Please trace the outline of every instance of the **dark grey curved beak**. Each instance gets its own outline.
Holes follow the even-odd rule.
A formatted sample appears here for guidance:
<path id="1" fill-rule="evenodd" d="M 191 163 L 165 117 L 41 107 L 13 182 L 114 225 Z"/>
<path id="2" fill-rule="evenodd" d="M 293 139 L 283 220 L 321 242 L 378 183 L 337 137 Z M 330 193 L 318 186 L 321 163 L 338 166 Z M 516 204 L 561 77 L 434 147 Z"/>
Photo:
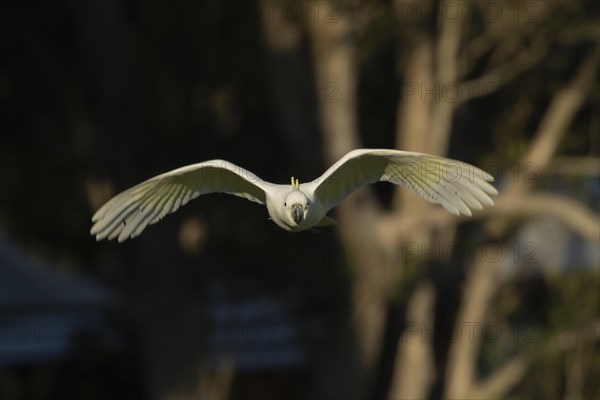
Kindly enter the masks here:
<path id="1" fill-rule="evenodd" d="M 300 224 L 300 223 L 303 219 L 304 214 L 302 206 L 298 204 L 296 204 L 292 206 L 292 208 L 291 212 L 292 218 L 296 224 Z"/>

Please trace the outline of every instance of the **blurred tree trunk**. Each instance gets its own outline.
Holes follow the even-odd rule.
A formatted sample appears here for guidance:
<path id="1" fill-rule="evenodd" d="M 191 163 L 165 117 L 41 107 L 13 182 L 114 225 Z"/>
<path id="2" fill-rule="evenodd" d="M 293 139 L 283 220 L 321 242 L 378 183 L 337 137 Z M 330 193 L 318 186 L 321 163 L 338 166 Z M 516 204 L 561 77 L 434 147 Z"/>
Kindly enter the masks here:
<path id="1" fill-rule="evenodd" d="M 300 180 L 320 175 L 323 167 L 320 146 L 314 145 L 321 140 L 318 133 L 318 124 L 314 107 L 314 100 L 312 95 L 320 89 L 314 87 L 310 74 L 310 64 L 305 62 L 306 58 L 304 52 L 305 33 L 300 19 L 296 21 L 285 17 L 277 3 L 260 3 L 261 26 L 265 44 L 265 80 L 264 84 L 275 119 L 281 126 L 281 130 L 289 143 L 294 157 L 292 166 L 299 171 L 303 171 L 304 176 L 299 176 Z"/>
<path id="2" fill-rule="evenodd" d="M 356 335 L 358 354 L 358 364 L 340 363 L 346 367 L 338 370 L 347 384 L 341 385 L 334 379 L 335 390 L 345 387 L 349 394 L 360 397 L 369 396 L 368 389 L 380 356 L 388 302 L 387 293 L 402 271 L 402 259 L 399 244 L 408 239 L 420 243 L 427 243 L 431 236 L 428 227 L 411 230 L 410 236 L 388 231 L 385 226 L 389 216 L 381 211 L 370 195 L 368 188 L 353 195 L 338 208 L 341 236 L 354 277 L 351 322 Z M 360 147 L 356 116 L 356 95 L 357 79 L 354 50 L 350 32 L 351 16 L 343 13 L 336 23 L 331 24 L 306 22 L 312 39 L 316 77 L 319 87 L 331 82 L 339 87 L 340 101 L 336 103 L 319 102 L 319 109 L 327 161 L 332 164 L 349 150 Z M 434 87 L 436 72 L 444 81 L 452 79 L 443 68 L 435 69 L 436 55 L 449 59 L 455 57 L 460 31 L 445 29 L 443 46 L 435 48 L 425 32 L 415 32 L 408 62 L 402 68 L 404 81 L 414 86 L 418 93 L 401 99 L 398 108 L 397 148 L 439 154 L 445 154 L 453 108 L 451 104 L 436 100 L 436 96 L 421 97 L 421 89 Z M 400 350 L 405 357 L 402 372 L 412 384 L 410 396 L 425 396 L 431 380 L 432 354 L 418 350 L 420 343 L 411 340 L 407 345 L 418 348 Z M 399 190 L 391 214 L 401 214 L 405 225 L 419 226 L 418 221 L 430 206 L 408 190 Z M 419 308 L 412 303 L 409 307 L 423 321 L 431 320 L 431 307 Z M 432 297 L 429 291 L 415 293 L 415 300 Z M 424 368 L 418 370 L 408 367 L 419 357 Z M 411 371 L 420 374 L 419 378 L 411 375 Z"/>
<path id="3" fill-rule="evenodd" d="M 397 282 L 402 270 L 401 244 L 408 239 L 429 248 L 435 243 L 449 243 L 454 240 L 457 224 L 464 220 L 450 215 L 443 210 L 439 212 L 409 191 L 397 188 L 391 213 L 382 212 L 372 198 L 367 188 L 349 197 L 337 210 L 341 238 L 352 273 L 352 308 L 348 325 L 352 328 L 353 338 L 337 342 L 338 348 L 327 366 L 336 372 L 328 375 L 323 395 L 350 398 L 370 397 L 369 385 L 381 354 L 388 291 L 392 282 Z M 512 29 L 515 35 L 532 35 L 534 44 L 531 49 L 514 42 L 511 54 L 502 59 L 503 39 L 491 23 L 480 40 L 467 41 L 463 32 L 468 19 L 439 18 L 435 36 L 425 27 L 424 13 L 414 16 L 398 15 L 404 25 L 400 28 L 409 33 L 410 41 L 402 43 L 408 56 L 397 66 L 403 82 L 398 110 L 396 145 L 399 149 L 446 155 L 455 109 L 472 97 L 468 94 L 456 102 L 443 88 L 472 83 L 463 81 L 478 59 L 471 59 L 468 66 L 464 60 L 476 54 L 480 56 L 495 49 L 492 65 L 484 73 L 480 82 L 492 81 L 500 87 L 540 61 L 547 48 L 536 39 L 545 34 L 536 31 L 536 24 L 512 21 L 508 14 L 497 24 Z M 354 43 L 351 30 L 353 14 L 341 13 L 333 24 L 306 22 L 312 46 L 317 85 L 334 84 L 339 88 L 340 101 L 335 103 L 319 102 L 320 119 L 327 162 L 333 163 L 349 150 L 360 147 L 356 116 L 356 94 L 357 80 Z M 394 375 L 389 394 L 390 399 L 425 398 L 430 395 L 432 383 L 440 378 L 433 361 L 432 342 L 420 340 L 404 340 L 399 342 L 394 365 Z M 449 364 L 446 371 L 446 395 L 452 398 L 485 394 L 492 397 L 505 395 L 525 369 L 517 357 L 511 367 L 510 378 L 501 367 L 497 372 L 504 385 L 501 391 L 495 383 L 484 390 L 477 385 L 476 368 L 479 345 L 463 341 L 451 345 Z M 551 104 L 547 115 L 552 124 L 542 121 L 540 132 L 547 132 L 548 140 L 534 140 L 529 155 L 552 154 L 548 147 L 555 149 L 559 137 L 586 96 L 582 88 L 591 86 L 592 71 L 597 65 L 597 55 L 583 63 L 581 74 L 565 92 L 557 95 L 556 111 Z M 494 295 L 497 265 L 476 261 L 469 276 L 457 322 L 485 320 L 485 313 Z M 433 329 L 432 300 L 435 296 L 427 285 L 420 285 L 408 300 L 408 319 L 425 323 L 427 329 Z M 426 5 L 434 15 L 435 8 L 450 3 L 466 15 L 469 5 L 443 1 Z M 393 3 L 399 14 L 406 11 L 404 0 Z M 537 3 L 541 16 L 550 11 L 541 3 Z M 586 214 L 573 210 L 565 219 Z M 516 202 L 512 210 L 519 210 L 523 202 Z M 560 218 L 561 212 L 553 211 Z"/>
<path id="4" fill-rule="evenodd" d="M 365 214 L 376 212 L 373 202 L 364 190 L 353 195 L 338 208 L 337 218 L 340 222 L 342 241 L 348 252 L 346 256 L 352 265 L 354 277 L 353 282 L 351 312 L 340 325 L 351 334 L 337 340 L 331 355 L 324 366 L 330 373 L 320 376 L 319 396 L 342 398 L 363 398 L 366 393 L 370 371 L 375 367 L 379 353 L 379 347 L 385 320 L 385 303 L 379 295 L 377 290 L 382 288 L 382 276 L 378 268 L 371 268 L 373 259 L 380 254 L 372 235 L 374 227 Z M 310 38 L 317 86 L 321 88 L 333 87 L 338 96 L 331 102 L 319 95 L 318 104 L 319 118 L 323 139 L 326 162 L 331 165 L 349 151 L 360 146 L 356 116 L 356 96 L 357 74 L 354 57 L 355 48 L 349 36 L 352 23 L 346 14 L 333 23 L 322 23 L 307 17 L 305 21 Z"/>
<path id="5" fill-rule="evenodd" d="M 353 308 L 352 321 L 356 336 L 360 366 L 346 372 L 346 381 L 353 382 L 350 393 L 360 396 L 368 396 L 369 373 L 377 366 L 380 354 L 388 299 L 386 295 L 392 282 L 396 282 L 402 270 L 402 264 L 399 244 L 408 239 L 418 243 L 427 243 L 432 239 L 429 227 L 421 227 L 418 221 L 431 206 L 407 190 L 397 190 L 392 213 L 401 216 L 402 225 L 417 227 L 407 235 L 387 230 L 388 216 L 378 208 L 366 190 L 351 197 L 338 208 L 341 234 L 354 275 L 353 284 Z M 453 105 L 438 98 L 436 94 L 423 97 L 423 90 L 433 90 L 440 81 L 453 81 L 457 67 L 449 68 L 454 64 L 460 38 L 460 28 L 444 24 L 437 48 L 425 32 L 415 30 L 407 63 L 399 65 L 406 87 L 417 91 L 408 96 L 403 93 L 398 108 L 397 148 L 443 155 L 447 146 L 453 110 Z M 353 44 L 350 33 L 351 15 L 342 15 L 335 24 L 318 24 L 307 22 L 312 41 L 317 83 L 321 85 L 332 82 L 339 86 L 342 101 L 334 104 L 319 103 L 321 123 L 328 162 L 333 163 L 349 150 L 360 147 L 356 118 L 356 91 L 357 81 Z M 411 341 L 405 345 L 416 349 L 400 349 L 403 357 L 401 371 L 407 382 L 413 382 L 410 392 L 401 392 L 408 388 L 404 385 L 395 386 L 395 395 L 425 396 L 431 381 L 432 354 L 418 350 L 423 347 L 417 342 Z M 410 306 L 422 321 L 431 321 L 431 307 L 418 308 L 411 302 Z M 409 367 L 418 357 L 425 368 L 417 370 Z M 416 302 L 428 295 L 418 291 L 414 297 Z M 439 66 L 448 64 L 448 68 Z"/>

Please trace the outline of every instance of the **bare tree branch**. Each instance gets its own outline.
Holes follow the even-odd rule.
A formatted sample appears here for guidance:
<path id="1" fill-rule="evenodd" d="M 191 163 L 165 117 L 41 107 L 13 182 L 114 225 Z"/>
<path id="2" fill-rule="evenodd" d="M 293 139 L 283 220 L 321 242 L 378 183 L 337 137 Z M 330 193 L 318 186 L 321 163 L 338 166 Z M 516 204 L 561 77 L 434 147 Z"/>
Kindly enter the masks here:
<path id="1" fill-rule="evenodd" d="M 562 156 L 554 158 L 545 169 L 544 174 L 571 175 L 596 176 L 600 175 L 600 157 L 592 157 Z"/>
<path id="2" fill-rule="evenodd" d="M 535 3 L 536 13 L 536 21 L 515 18 L 510 11 L 515 6 L 507 2 L 495 3 L 493 4 L 500 7 L 496 18 L 491 19 L 484 16 L 481 21 L 484 25 L 484 31 L 465 45 L 465 55 L 460 59 L 459 78 L 464 79 L 473 68 L 481 61 L 481 57 L 493 50 L 489 63 L 496 69 L 498 65 L 510 62 L 510 54 L 514 54 L 518 49 L 524 38 L 536 35 L 535 31 L 539 30 L 544 16 L 550 13 L 557 6 L 550 2 L 539 1 Z M 473 3 L 475 7 L 486 2 Z M 538 34 L 538 36 L 547 36 L 547 33 Z M 528 3 L 533 6 L 534 2 Z"/>
<path id="3" fill-rule="evenodd" d="M 450 215 L 447 211 L 440 207 L 433 208 L 426 214 L 417 219 L 409 219 L 402 215 L 382 219 L 379 225 L 378 237 L 397 237 L 408 236 L 422 225 L 426 225 L 439 230 L 446 229 L 454 224 L 478 219 L 494 217 L 501 217 L 505 220 L 511 217 L 521 217 L 552 216 L 566 225 L 574 232 L 590 242 L 596 242 L 600 240 L 600 216 L 578 201 L 558 195 L 546 193 L 499 195 L 494 199 L 495 205 L 480 211 L 475 211 L 472 217 Z"/>
<path id="4" fill-rule="evenodd" d="M 481 34 L 476 37 L 466 44 L 465 49 L 465 54 L 459 65 L 459 78 L 464 79 L 481 57 L 491 50 L 497 43 L 500 39 L 500 34 L 499 30 L 490 28 L 488 23 L 488 28 Z"/>
<path id="5" fill-rule="evenodd" d="M 479 323 L 483 321 L 489 304 L 496 290 L 497 263 L 491 262 L 480 255 L 474 263 L 466 283 L 462 298 L 460 309 L 455 323 L 461 326 L 472 323 Z M 476 363 L 480 349 L 481 335 L 474 335 L 468 338 L 462 337 L 451 345 L 446 368 L 447 373 L 446 384 L 446 396 L 451 399 L 464 398 L 470 391 L 475 379 Z M 504 251 L 500 254 L 508 254 L 508 248 Z"/>
<path id="6" fill-rule="evenodd" d="M 436 84 L 443 88 L 450 83 L 456 83 L 458 76 L 458 61 L 459 46 L 461 41 L 464 21 L 463 17 L 451 22 L 450 18 L 442 16 L 439 20 L 439 35 L 435 46 L 436 56 L 435 63 L 436 67 L 435 78 Z M 452 124 L 452 117 L 456 106 L 455 102 L 451 101 L 444 96 L 440 96 L 432 105 L 430 144 L 430 152 L 437 155 L 443 155 L 446 153 Z M 462 15 L 466 14 L 465 7 L 470 7 L 462 3 L 452 1 L 453 7 L 458 7 Z M 446 0 L 439 6 L 444 8 L 444 3 L 450 2 Z"/>
<path id="7" fill-rule="evenodd" d="M 480 77 L 460 84 L 460 103 L 464 103 L 476 98 L 491 94 L 519 76 L 522 73 L 538 64 L 546 53 L 547 47 L 545 43 L 539 43 L 521 51 L 521 52 L 514 57 L 506 61 Z"/>
<path id="8" fill-rule="evenodd" d="M 596 48 L 592 53 L 588 55 L 579 68 L 574 78 L 568 85 L 557 92 L 542 119 L 529 149 L 519 162 L 523 165 L 532 163 L 542 170 L 548 165 L 568 127 L 576 114 L 584 102 L 588 92 L 595 78 L 600 56 L 600 49 Z M 522 187 L 525 185 L 511 185 Z"/>
<path id="9" fill-rule="evenodd" d="M 600 240 L 600 216 L 584 206 L 581 202 L 557 195 L 549 194 L 528 194 L 530 195 L 500 196 L 495 202 L 495 206 L 489 209 L 489 214 L 505 217 L 508 216 L 538 216 L 549 215 L 555 217 L 584 238 L 592 242 Z"/>
<path id="10" fill-rule="evenodd" d="M 596 42 L 600 39 L 600 21 L 597 17 L 587 23 L 580 25 L 576 26 L 572 28 L 561 32 L 558 38 L 559 42 L 566 45 L 589 41 Z"/>
<path id="11" fill-rule="evenodd" d="M 500 397 L 507 392 L 522 379 L 525 373 L 529 367 L 531 362 L 530 358 L 526 353 L 522 353 L 515 356 L 493 372 L 493 375 L 487 378 L 473 387 L 465 398 L 476 399 L 491 399 Z"/>
<path id="12" fill-rule="evenodd" d="M 199 369 L 198 378 L 198 386 L 194 397 L 205 399 L 224 399 L 229 398 L 235 373 L 235 355 L 232 351 L 228 350 L 224 356 L 218 361 L 216 366 L 212 365 L 205 365 L 209 363 L 203 363 Z M 168 396 L 171 398 L 184 398 L 185 396 L 178 395 L 176 392 Z"/>
<path id="13" fill-rule="evenodd" d="M 426 399 L 429 392 L 430 386 L 434 379 L 434 369 L 433 350 L 431 344 L 433 338 L 424 336 L 428 333 L 423 331 L 424 327 L 427 331 L 433 329 L 433 317 L 432 313 L 434 304 L 435 290 L 430 284 L 421 284 L 412 295 L 408 307 L 406 319 L 410 325 L 407 325 L 406 330 L 400 339 L 395 360 L 394 373 L 388 399 Z"/>
<path id="14" fill-rule="evenodd" d="M 520 165 L 535 165 L 539 171 L 543 171 L 550 162 L 568 127 L 585 100 L 589 89 L 594 81 L 600 57 L 600 47 L 596 47 L 583 61 L 571 82 L 565 87 L 559 90 L 554 96 L 540 123 L 536 133 L 527 151 L 520 161 Z M 527 191 L 529 185 L 523 184 L 523 181 L 510 181 L 508 176 L 505 176 L 501 184 L 503 194 L 508 195 Z M 506 222 L 499 219 L 491 219 L 486 226 L 486 230 L 493 236 L 499 236 L 507 227 Z M 589 228 L 584 231 L 589 233 Z M 571 222 L 571 218 L 565 221 Z M 580 225 L 571 225 L 575 227 Z"/>
<path id="15" fill-rule="evenodd" d="M 515 356 L 475 386 L 467 397 L 474 399 L 489 399 L 502 397 L 507 395 L 508 393 L 523 377 L 528 368 L 534 360 L 534 356 L 525 352 Z M 561 333 L 552 338 L 548 342 L 548 347 L 551 352 L 558 352 L 567 351 L 580 346 L 585 343 L 593 342 L 600 339 L 600 320 L 597 320 L 588 326 L 581 329 Z"/>
<path id="16" fill-rule="evenodd" d="M 600 339 L 600 319 L 597 319 L 589 325 L 583 328 L 563 332 L 553 337 L 549 340 L 549 346 L 551 350 L 556 352 L 569 350 L 577 346 L 581 342 L 588 342 Z"/>
<path id="17" fill-rule="evenodd" d="M 584 360 L 583 351 L 583 345 L 579 344 L 576 348 L 571 357 L 566 357 L 565 361 L 566 381 L 564 395 L 563 399 L 578 399 L 583 398 L 581 391 L 583 384 L 583 380 L 585 373 L 583 366 L 583 358 Z"/>

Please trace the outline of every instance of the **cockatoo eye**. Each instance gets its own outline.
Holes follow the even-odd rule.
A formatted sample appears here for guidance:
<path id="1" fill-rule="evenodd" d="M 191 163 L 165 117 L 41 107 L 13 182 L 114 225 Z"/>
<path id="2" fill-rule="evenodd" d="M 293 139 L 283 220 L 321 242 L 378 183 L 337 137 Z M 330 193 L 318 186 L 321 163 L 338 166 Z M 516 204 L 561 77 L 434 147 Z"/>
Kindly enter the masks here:
<path id="1" fill-rule="evenodd" d="M 284 207 L 287 207 L 287 202 L 284 202 Z"/>

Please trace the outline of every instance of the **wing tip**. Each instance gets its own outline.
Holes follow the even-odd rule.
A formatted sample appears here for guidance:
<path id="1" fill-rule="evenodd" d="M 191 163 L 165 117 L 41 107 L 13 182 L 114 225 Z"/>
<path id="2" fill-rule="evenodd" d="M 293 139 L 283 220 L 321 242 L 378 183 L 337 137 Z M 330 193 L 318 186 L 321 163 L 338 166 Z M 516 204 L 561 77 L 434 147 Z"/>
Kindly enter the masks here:
<path id="1" fill-rule="evenodd" d="M 498 195 L 499 193 L 498 189 L 494 186 L 488 183 L 484 183 L 486 184 L 481 184 L 480 186 L 483 191 L 490 195 Z"/>
<path id="2" fill-rule="evenodd" d="M 481 170 L 483 174 L 483 178 L 487 181 L 490 182 L 494 182 L 495 180 L 495 179 L 492 175 L 485 171 Z"/>

